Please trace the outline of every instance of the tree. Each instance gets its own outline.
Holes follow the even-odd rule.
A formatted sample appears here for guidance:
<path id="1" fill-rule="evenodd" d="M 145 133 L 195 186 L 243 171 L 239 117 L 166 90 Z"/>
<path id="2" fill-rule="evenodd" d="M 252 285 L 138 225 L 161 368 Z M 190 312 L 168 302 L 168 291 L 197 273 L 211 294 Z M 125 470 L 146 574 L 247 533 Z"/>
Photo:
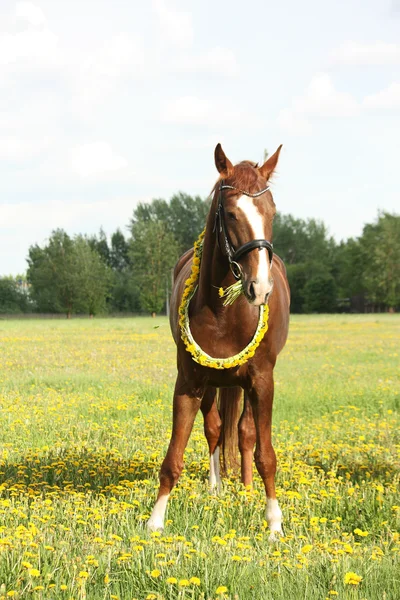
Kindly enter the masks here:
<path id="1" fill-rule="evenodd" d="M 99 232 L 98 237 L 95 235 L 87 237 L 90 247 L 97 252 L 103 261 L 106 265 L 111 266 L 111 251 L 108 244 L 107 237 L 102 227 Z"/>
<path id="2" fill-rule="evenodd" d="M 349 238 L 348 240 L 339 244 L 335 253 L 335 271 L 339 297 L 350 298 L 357 295 L 363 295 L 365 288 L 363 277 L 364 265 L 364 258 L 361 245 L 358 239 Z"/>
<path id="3" fill-rule="evenodd" d="M 210 204 L 208 200 L 204 201 L 201 197 L 197 196 L 193 197 L 185 193 L 179 192 L 172 197 L 169 203 L 161 199 L 154 199 L 150 204 L 144 203 L 138 204 L 134 211 L 130 226 L 131 230 L 138 223 L 146 223 L 151 222 L 158 223 L 162 223 L 167 231 L 172 234 L 176 241 L 178 246 L 178 253 L 181 254 L 191 247 L 204 227 Z"/>
<path id="4" fill-rule="evenodd" d="M 318 256 L 318 261 L 326 265 L 329 270 L 332 266 L 335 247 L 335 243 L 332 237 L 328 237 L 327 228 L 323 223 L 314 219 L 305 220 L 296 218 L 291 215 L 284 215 L 277 213 L 274 220 L 273 230 L 274 234 L 273 238 L 275 250 L 287 264 L 297 264 L 306 262 L 314 259 Z"/>
<path id="5" fill-rule="evenodd" d="M 111 240 L 110 263 L 112 268 L 116 271 L 121 272 L 125 270 L 130 267 L 129 250 L 129 245 L 119 228 L 117 231 L 111 236 Z"/>
<path id="6" fill-rule="evenodd" d="M 321 273 L 310 278 L 306 283 L 303 290 L 304 298 L 304 308 L 305 312 L 330 313 L 335 311 L 337 304 L 337 293 L 336 284 L 333 276 L 328 273 Z"/>
<path id="7" fill-rule="evenodd" d="M 35 302 L 39 311 L 48 312 L 64 312 L 70 316 L 79 298 L 78 274 L 74 268 L 73 241 L 63 230 L 58 229 L 52 232 L 48 245 L 43 248 L 36 245 L 29 248 L 27 279 L 31 286 L 31 297 Z"/>
<path id="8" fill-rule="evenodd" d="M 106 310 L 106 301 L 110 293 L 112 277 L 112 273 L 96 250 L 92 249 L 87 239 L 81 236 L 77 236 L 74 241 L 73 254 L 75 264 L 74 267 L 78 273 L 77 282 L 79 289 L 76 305 L 77 312 L 85 312 L 92 316 Z"/>
<path id="9" fill-rule="evenodd" d="M 400 215 L 383 212 L 378 215 L 377 223 L 365 225 L 360 241 L 364 265 L 363 272 L 363 280 L 368 297 L 371 302 L 383 304 L 392 311 L 400 306 Z"/>
<path id="10" fill-rule="evenodd" d="M 168 230 L 164 223 L 160 221 L 151 221 L 136 222 L 132 225 L 132 237 L 129 254 L 132 264 L 134 279 L 139 291 L 141 309 L 151 313 L 159 313 L 164 306 L 167 287 L 169 283 L 171 271 L 178 257 L 178 246 L 172 234 Z"/>
<path id="11" fill-rule="evenodd" d="M 26 312 L 30 309 L 29 300 L 27 294 L 23 292 L 18 282 L 19 277 L 15 279 L 11 277 L 0 277 L 0 314 L 13 314 Z"/>
<path id="12" fill-rule="evenodd" d="M 32 246 L 29 250 L 27 278 L 31 285 L 31 297 L 35 301 L 37 309 L 44 312 L 64 312 L 69 318 L 73 312 L 88 312 L 93 315 L 100 310 L 104 309 L 110 278 L 108 269 L 96 251 L 92 249 L 89 240 L 80 236 L 72 240 L 64 230 L 56 230 L 52 234 L 47 245 L 42 248 L 37 245 Z"/>

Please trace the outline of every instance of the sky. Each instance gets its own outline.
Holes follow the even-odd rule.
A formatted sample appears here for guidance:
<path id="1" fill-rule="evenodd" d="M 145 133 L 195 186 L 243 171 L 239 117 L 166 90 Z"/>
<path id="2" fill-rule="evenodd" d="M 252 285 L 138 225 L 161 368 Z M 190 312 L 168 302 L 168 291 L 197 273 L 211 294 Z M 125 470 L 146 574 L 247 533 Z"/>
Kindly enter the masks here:
<path id="1" fill-rule="evenodd" d="M 400 0 L 280 0 L 240 0 L 112 0 L 0 0 L 0 276 L 25 272 L 29 245 L 44 243 L 54 228 L 64 228 L 69 234 L 98 232 L 101 226 L 109 235 L 119 227 L 125 234 L 136 203 L 156 198 L 170 198 L 177 190 L 206 198 L 217 177 L 213 156 L 215 145 L 220 141 L 228 158 L 234 163 L 244 159 L 261 161 L 266 148 L 271 154 L 280 144 L 284 144 L 272 190 L 278 210 L 302 218 L 321 218 L 337 241 L 360 235 L 364 224 L 375 220 L 379 209 L 400 213 Z"/>

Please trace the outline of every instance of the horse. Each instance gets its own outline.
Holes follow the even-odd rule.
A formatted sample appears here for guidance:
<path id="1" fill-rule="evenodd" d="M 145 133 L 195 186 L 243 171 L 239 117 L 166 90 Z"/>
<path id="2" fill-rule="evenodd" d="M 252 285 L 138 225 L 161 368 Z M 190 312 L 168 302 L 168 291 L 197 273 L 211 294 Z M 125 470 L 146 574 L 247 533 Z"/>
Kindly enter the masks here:
<path id="1" fill-rule="evenodd" d="M 214 151 L 215 164 L 220 176 L 211 193 L 212 200 L 202 241 L 197 243 L 197 250 L 191 249 L 180 258 L 174 270 L 174 281 L 170 304 L 170 326 L 177 349 L 177 376 L 173 399 L 173 426 L 169 446 L 160 470 L 158 495 L 147 526 L 150 531 L 162 531 L 169 496 L 183 469 L 183 456 L 198 410 L 202 411 L 210 459 L 209 485 L 213 489 L 220 487 L 220 460 L 225 467 L 236 453 L 238 443 L 241 459 L 241 481 L 246 486 L 252 486 L 253 458 L 264 485 L 266 496 L 266 518 L 272 540 L 282 534 L 282 514 L 275 492 L 276 455 L 271 442 L 272 413 L 274 390 L 273 371 L 277 358 L 287 339 L 289 322 L 290 292 L 283 261 L 273 252 L 272 239 L 273 220 L 276 210 L 269 183 L 277 165 L 282 146 L 260 166 L 250 161 L 243 161 L 233 166 L 219 143 Z M 237 282 L 242 292 L 230 306 L 223 303 L 220 292 Z M 254 338 L 261 321 L 260 317 L 262 309 L 268 309 L 268 330 Z M 192 274 L 198 269 L 198 284 L 190 293 L 184 289 L 190 284 L 194 286 Z M 184 339 L 182 324 L 185 318 L 193 344 Z M 228 358 L 240 356 L 244 348 L 252 348 L 239 361 Z M 243 410 L 239 420 L 239 410 L 244 390 Z M 200 353 L 200 360 L 193 351 L 195 346 Z M 186 312 L 181 307 L 186 301 Z"/>

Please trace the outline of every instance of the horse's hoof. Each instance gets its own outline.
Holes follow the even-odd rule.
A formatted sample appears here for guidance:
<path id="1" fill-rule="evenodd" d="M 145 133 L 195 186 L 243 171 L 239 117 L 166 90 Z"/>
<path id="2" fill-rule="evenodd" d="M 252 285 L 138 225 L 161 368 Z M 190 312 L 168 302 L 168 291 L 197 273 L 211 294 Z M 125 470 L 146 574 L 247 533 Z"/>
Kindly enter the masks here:
<path id="1" fill-rule="evenodd" d="M 270 535 L 269 536 L 269 542 L 272 543 L 280 541 L 280 538 L 283 537 L 283 533 L 282 530 L 278 530 L 280 531 L 271 531 Z"/>
<path id="2" fill-rule="evenodd" d="M 156 519 L 150 519 L 147 523 L 147 528 L 150 533 L 157 532 L 163 533 L 164 529 L 164 524 L 159 520 L 155 518 Z"/>

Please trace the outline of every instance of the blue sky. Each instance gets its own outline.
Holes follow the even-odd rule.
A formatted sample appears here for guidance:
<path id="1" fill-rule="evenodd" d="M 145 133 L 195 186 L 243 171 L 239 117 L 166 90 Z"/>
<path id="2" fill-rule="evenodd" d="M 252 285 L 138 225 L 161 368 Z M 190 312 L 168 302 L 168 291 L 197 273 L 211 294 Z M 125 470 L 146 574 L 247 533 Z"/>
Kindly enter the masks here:
<path id="1" fill-rule="evenodd" d="M 178 190 L 206 196 L 217 178 L 212 154 L 219 141 L 233 163 L 243 159 L 262 160 L 264 147 L 272 153 L 280 143 L 284 144 L 273 192 L 278 210 L 298 216 L 322 219 L 337 240 L 360 234 L 365 223 L 376 219 L 378 209 L 400 212 L 400 0 L 310 0 L 254 1 L 132 0 L 52 0 L 22 1 L 0 0 L 0 276 L 25 271 L 28 245 L 44 242 L 53 228 L 61 227 L 72 233 L 96 233 L 102 225 L 107 233 L 126 226 L 136 203 L 156 197 L 168 198 Z"/>

